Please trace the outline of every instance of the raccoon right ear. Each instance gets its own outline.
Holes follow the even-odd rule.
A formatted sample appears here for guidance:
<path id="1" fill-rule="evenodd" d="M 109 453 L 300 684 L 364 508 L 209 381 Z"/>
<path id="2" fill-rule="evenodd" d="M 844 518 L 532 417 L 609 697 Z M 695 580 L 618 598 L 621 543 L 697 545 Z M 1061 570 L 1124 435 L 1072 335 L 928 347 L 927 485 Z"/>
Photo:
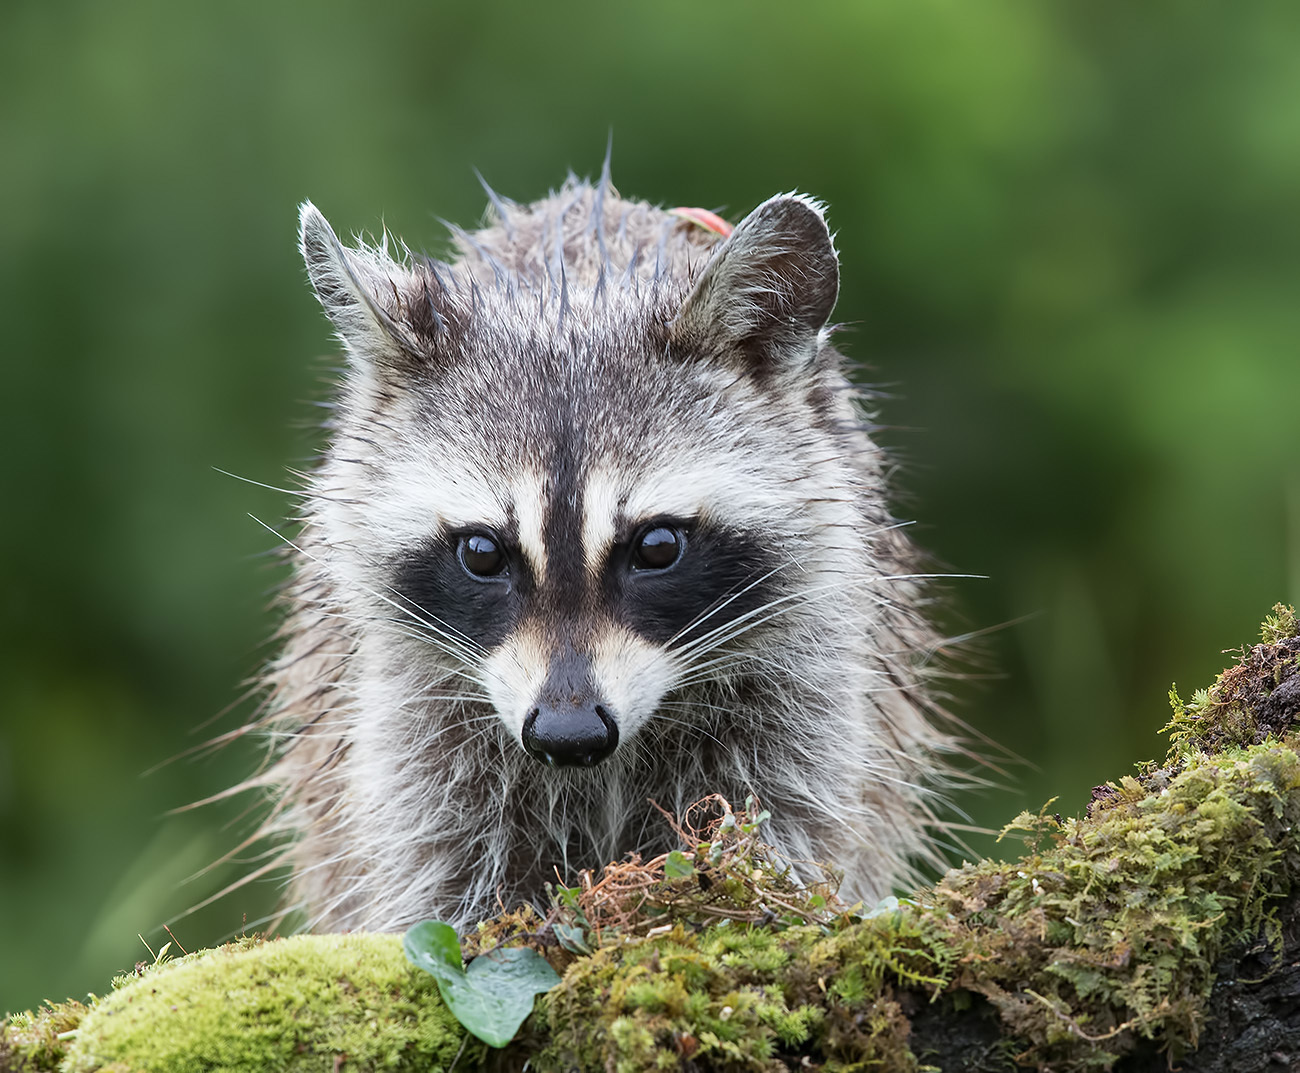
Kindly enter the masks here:
<path id="1" fill-rule="evenodd" d="M 839 278 L 838 258 L 819 203 L 810 198 L 793 194 L 773 197 L 750 213 L 715 251 L 671 326 L 672 340 L 688 350 L 738 353 L 752 366 L 776 372 L 809 368 L 819 349 L 820 335 L 838 298 Z"/>
<path id="2" fill-rule="evenodd" d="M 409 304 L 401 296 L 410 292 L 414 279 L 412 271 L 390 259 L 382 249 L 349 249 L 343 246 L 324 216 L 307 200 L 300 208 L 300 247 L 314 291 L 350 355 L 360 362 L 384 365 L 399 364 L 428 349 L 407 311 Z"/>

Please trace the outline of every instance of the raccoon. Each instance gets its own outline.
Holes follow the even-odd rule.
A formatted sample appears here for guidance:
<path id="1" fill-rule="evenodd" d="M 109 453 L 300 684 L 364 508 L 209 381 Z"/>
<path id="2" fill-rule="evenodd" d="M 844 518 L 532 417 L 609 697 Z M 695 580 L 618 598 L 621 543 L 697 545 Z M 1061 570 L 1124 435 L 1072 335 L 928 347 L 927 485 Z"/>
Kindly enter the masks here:
<path id="1" fill-rule="evenodd" d="M 841 872 L 845 897 L 874 901 L 909 874 L 909 862 L 932 853 L 933 786 L 950 741 L 934 720 L 924 684 L 933 639 L 920 611 L 926 593 L 913 550 L 886 506 L 886 467 L 828 326 L 839 288 L 839 260 L 819 202 L 796 193 L 770 198 L 731 229 L 706 212 L 661 209 L 619 196 L 605 173 L 597 184 L 570 178 L 559 192 L 526 206 L 491 193 L 487 226 L 471 233 L 452 227 L 455 257 L 434 261 L 388 239 L 346 247 L 311 203 L 301 206 L 301 248 L 310 281 L 347 355 L 323 457 L 306 481 L 280 656 L 268 673 L 275 758 L 256 781 L 275 795 L 268 831 L 283 838 L 292 875 L 289 900 L 316 930 L 396 930 L 432 916 L 463 927 L 627 854 L 653 855 L 675 847 L 676 835 L 650 802 L 674 813 L 715 792 L 738 804 L 752 794 L 771 814 L 764 836 L 796 872 L 823 861 Z"/>

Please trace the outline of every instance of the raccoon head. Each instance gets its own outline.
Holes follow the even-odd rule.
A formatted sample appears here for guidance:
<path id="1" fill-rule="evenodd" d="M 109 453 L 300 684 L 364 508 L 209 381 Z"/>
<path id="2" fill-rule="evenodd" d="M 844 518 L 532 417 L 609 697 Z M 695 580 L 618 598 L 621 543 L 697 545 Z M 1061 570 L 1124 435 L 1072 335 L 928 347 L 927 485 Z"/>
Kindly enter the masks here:
<path id="1" fill-rule="evenodd" d="M 512 237 L 483 255 L 484 268 L 389 257 L 385 247 L 346 249 L 312 205 L 302 207 L 301 247 L 313 286 L 350 356 L 335 440 L 319 478 L 317 519 L 328 564 L 362 641 L 395 676 L 427 663 L 424 691 L 463 683 L 466 703 L 488 701 L 517 746 L 549 767 L 592 767 L 621 751 L 654 720 L 687 724 L 697 714 L 672 701 L 681 691 L 775 664 L 795 629 L 770 642 L 773 651 L 754 662 L 770 619 L 810 614 L 793 594 L 844 572 L 854 549 L 810 535 L 852 523 L 844 466 L 833 428 L 850 414 L 826 325 L 838 293 L 838 260 L 817 204 L 792 194 L 766 201 L 711 250 L 693 246 L 698 263 L 640 270 L 636 252 L 601 234 L 599 275 L 582 270 L 598 240 L 556 228 L 558 272 L 530 276 Z M 419 704 L 420 689 L 408 685 L 400 704 Z"/>

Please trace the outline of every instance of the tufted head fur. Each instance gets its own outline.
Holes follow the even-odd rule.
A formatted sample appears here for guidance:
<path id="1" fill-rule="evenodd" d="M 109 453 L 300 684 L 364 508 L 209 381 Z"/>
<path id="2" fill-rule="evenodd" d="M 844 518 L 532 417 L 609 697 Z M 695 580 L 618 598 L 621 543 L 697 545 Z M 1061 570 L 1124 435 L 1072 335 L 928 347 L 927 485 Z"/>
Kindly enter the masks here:
<path id="1" fill-rule="evenodd" d="M 673 835 L 648 801 L 678 810 L 715 791 L 738 803 L 752 792 L 773 815 L 766 837 L 792 861 L 830 861 L 853 897 L 878 898 L 927 850 L 928 782 L 946 742 L 926 718 L 919 667 L 931 638 L 915 612 L 921 596 L 909 549 L 886 509 L 882 456 L 868 436 L 827 325 L 838 292 L 839 264 L 820 204 L 796 194 L 770 198 L 723 237 L 674 214 L 619 197 L 605 178 L 594 187 L 574 180 L 546 200 L 524 207 L 493 196 L 495 219 L 474 234 L 454 230 L 458 256 L 438 262 L 381 243 L 347 248 L 312 204 L 301 209 L 301 247 L 310 279 L 348 357 L 327 453 L 308 484 L 281 656 L 270 672 L 276 760 L 260 780 L 277 794 L 270 829 L 286 837 L 294 900 L 315 928 L 393 930 L 431 915 L 464 925 L 611 859 L 671 849 Z"/>

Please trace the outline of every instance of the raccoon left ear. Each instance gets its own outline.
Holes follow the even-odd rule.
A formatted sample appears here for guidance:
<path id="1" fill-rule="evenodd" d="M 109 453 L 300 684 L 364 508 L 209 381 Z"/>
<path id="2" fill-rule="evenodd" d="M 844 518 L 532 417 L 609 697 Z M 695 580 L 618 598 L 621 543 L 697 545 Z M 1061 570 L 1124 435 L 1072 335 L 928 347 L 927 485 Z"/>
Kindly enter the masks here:
<path id="1" fill-rule="evenodd" d="M 673 342 L 687 348 L 739 352 L 751 361 L 775 370 L 805 368 L 816 355 L 820 333 L 835 306 L 839 285 L 838 258 L 819 203 L 799 195 L 782 195 L 768 200 L 743 219 L 717 250 L 684 303 L 671 328 Z"/>
<path id="2" fill-rule="evenodd" d="M 389 312 L 379 297 L 381 273 L 366 252 L 346 250 L 322 214 L 308 200 L 300 207 L 300 248 L 311 283 L 323 308 L 345 345 L 354 356 L 371 360 L 382 359 L 389 350 L 406 342 L 404 329 Z"/>
<path id="3" fill-rule="evenodd" d="M 432 271 L 414 270 L 392 260 L 383 248 L 349 249 L 342 244 L 325 218 L 309 201 L 300 210 L 300 247 L 311 283 L 325 311 L 354 360 L 383 367 L 404 368 L 423 359 L 431 350 L 431 340 L 446 322 L 445 291 Z M 431 277 L 438 286 L 429 286 Z"/>

